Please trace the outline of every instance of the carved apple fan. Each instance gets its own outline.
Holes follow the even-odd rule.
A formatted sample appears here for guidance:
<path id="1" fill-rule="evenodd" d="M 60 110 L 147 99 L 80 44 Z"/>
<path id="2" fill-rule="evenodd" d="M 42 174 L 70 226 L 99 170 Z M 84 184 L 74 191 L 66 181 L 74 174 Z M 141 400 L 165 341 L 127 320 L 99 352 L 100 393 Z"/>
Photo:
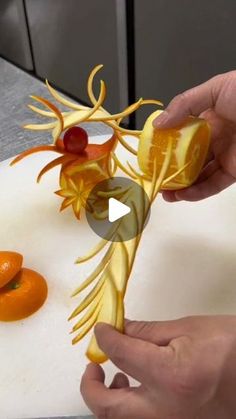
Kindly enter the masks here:
<path id="1" fill-rule="evenodd" d="M 102 180 L 111 178 L 115 174 L 117 167 L 141 186 L 149 198 L 149 205 L 145 204 L 142 195 L 139 201 L 144 203 L 141 211 L 137 209 L 134 201 L 133 206 L 134 222 L 137 226 L 137 232 L 141 231 L 140 226 L 144 225 L 149 209 L 159 191 L 164 185 L 182 175 L 184 185 L 184 174 L 191 161 L 171 173 L 172 151 L 176 138 L 172 135 L 168 135 L 161 165 L 151 153 L 151 163 L 146 174 L 140 164 L 142 156 L 138 156 L 137 162 L 140 168 L 141 174 L 127 161 L 127 165 L 116 156 L 115 149 L 118 141 L 132 154 L 137 155 L 137 151 L 128 143 L 124 136 L 128 134 L 140 139 L 142 131 L 126 129 L 120 126 L 122 120 L 143 105 L 147 104 L 162 105 L 158 100 L 145 100 L 141 98 L 121 112 L 113 115 L 108 112 L 102 107 L 106 94 L 106 87 L 104 82 L 100 80 L 100 92 L 97 100 L 94 94 L 93 89 L 93 80 L 95 75 L 103 66 L 99 65 L 92 70 L 87 83 L 88 94 L 92 107 L 82 106 L 63 97 L 46 82 L 48 89 L 54 100 L 70 110 L 62 112 L 53 104 L 47 100 L 36 96 L 30 96 L 36 101 L 40 103 L 44 108 L 29 105 L 30 108 L 41 116 L 49 118 L 50 122 L 28 125 L 24 128 L 35 130 L 48 130 L 52 132 L 53 144 L 39 146 L 26 151 L 15 158 L 11 164 L 15 163 L 35 152 L 48 151 L 56 152 L 60 155 L 42 169 L 38 177 L 38 181 L 49 170 L 56 166 L 61 166 L 59 179 L 60 189 L 56 193 L 63 199 L 61 210 L 71 206 L 76 217 L 80 218 L 81 208 L 85 207 L 88 194 L 96 184 Z M 71 315 L 70 320 L 80 316 L 72 331 L 75 335 L 73 344 L 79 342 L 94 326 L 98 322 L 107 322 L 122 332 L 124 327 L 124 299 L 128 280 L 130 276 L 136 253 L 141 237 L 141 233 L 137 233 L 136 237 L 128 241 L 122 240 L 122 231 L 127 228 L 124 216 L 118 229 L 111 231 L 111 239 L 117 238 L 119 241 L 102 240 L 85 256 L 79 258 L 76 262 L 81 265 L 101 253 L 100 261 L 95 269 L 76 290 L 72 295 L 78 297 L 80 293 L 92 284 L 92 288 Z M 82 122 L 93 122 L 96 121 L 102 122 L 114 130 L 110 139 L 103 144 L 88 144 L 82 151 L 66 147 L 65 140 L 60 137 L 70 129 L 77 126 Z M 91 361 L 101 363 L 108 359 L 100 349 L 93 334 L 86 354 Z"/>

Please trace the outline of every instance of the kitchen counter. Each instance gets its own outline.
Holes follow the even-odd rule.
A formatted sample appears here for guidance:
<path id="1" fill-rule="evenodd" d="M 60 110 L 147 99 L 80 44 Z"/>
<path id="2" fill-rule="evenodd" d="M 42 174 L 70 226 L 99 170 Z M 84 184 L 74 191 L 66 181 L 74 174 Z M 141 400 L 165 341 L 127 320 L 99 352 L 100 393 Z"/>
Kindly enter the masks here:
<path id="1" fill-rule="evenodd" d="M 50 99 L 50 95 L 42 82 L 25 72 L 6 61 L 0 58 L 0 161 L 11 157 L 28 148 L 28 147 L 48 142 L 51 142 L 50 133 L 34 132 L 22 129 L 22 125 L 28 122 L 38 120 L 37 116 L 27 108 L 27 104 L 30 102 L 29 95 L 33 94 Z M 107 133 L 107 127 L 100 123 L 87 124 L 83 124 L 90 136 Z M 63 416 L 63 418 L 55 417 L 52 419 L 71 419 L 73 417 Z M 72 419 L 82 419 L 80 415 Z M 86 416 L 87 419 L 92 419 L 94 416 Z"/>

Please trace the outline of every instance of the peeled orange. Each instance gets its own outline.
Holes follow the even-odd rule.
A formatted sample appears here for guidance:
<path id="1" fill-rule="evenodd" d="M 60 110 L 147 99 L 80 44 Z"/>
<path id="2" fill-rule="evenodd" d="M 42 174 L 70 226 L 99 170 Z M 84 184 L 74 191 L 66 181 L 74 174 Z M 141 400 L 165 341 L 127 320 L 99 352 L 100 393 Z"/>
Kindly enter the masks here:
<path id="1" fill-rule="evenodd" d="M 140 138 L 138 152 L 138 159 L 139 165 L 144 174 L 150 178 L 152 177 L 154 160 L 156 160 L 158 172 L 160 171 L 164 160 L 169 139 L 172 139 L 173 148 L 170 164 L 166 176 L 167 179 L 186 165 L 186 168 L 170 180 L 165 183 L 162 189 L 180 189 L 190 186 L 197 178 L 205 162 L 210 142 L 210 128 L 207 122 L 203 119 L 193 117 L 189 117 L 184 124 L 173 129 L 158 129 L 153 127 L 153 121 L 162 111 L 158 110 L 150 115 L 144 125 Z"/>

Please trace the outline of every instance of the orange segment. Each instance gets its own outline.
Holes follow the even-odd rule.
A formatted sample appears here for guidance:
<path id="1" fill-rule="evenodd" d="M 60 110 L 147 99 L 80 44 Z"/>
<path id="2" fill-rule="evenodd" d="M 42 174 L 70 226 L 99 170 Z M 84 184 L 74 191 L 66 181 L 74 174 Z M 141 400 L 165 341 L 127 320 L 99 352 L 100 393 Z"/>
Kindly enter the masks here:
<path id="1" fill-rule="evenodd" d="M 20 254 L 15 252 L 9 251 L 0 251 L 0 288 L 4 286 L 10 281 L 11 281 L 21 268 L 23 260 L 23 256 Z"/>
<path id="2" fill-rule="evenodd" d="M 0 289 L 0 321 L 14 321 L 23 319 L 35 313 L 44 303 L 47 297 L 48 291 L 46 281 L 41 275 L 34 271 L 23 267 L 17 274 L 12 281 Z"/>
<path id="3" fill-rule="evenodd" d="M 142 172 L 152 178 L 154 158 L 157 162 L 157 167 L 160 172 L 164 159 L 170 137 L 173 143 L 173 150 L 169 168 L 166 175 L 167 179 L 186 165 L 188 166 L 172 179 L 163 185 L 162 189 L 178 189 L 190 186 L 197 178 L 202 168 L 206 158 L 209 146 L 210 138 L 210 128 L 208 124 L 204 119 L 189 117 L 184 124 L 173 129 L 159 130 L 154 128 L 152 124 L 154 119 L 163 111 L 159 110 L 150 115 L 145 124 L 140 139 L 138 153 L 138 161 Z"/>

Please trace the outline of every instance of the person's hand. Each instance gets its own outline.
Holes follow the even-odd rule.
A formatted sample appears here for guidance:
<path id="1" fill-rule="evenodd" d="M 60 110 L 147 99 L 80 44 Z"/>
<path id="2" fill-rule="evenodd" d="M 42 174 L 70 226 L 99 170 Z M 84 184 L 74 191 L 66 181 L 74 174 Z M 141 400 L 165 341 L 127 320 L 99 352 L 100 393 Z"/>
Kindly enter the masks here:
<path id="1" fill-rule="evenodd" d="M 212 128 L 212 137 L 211 148 L 206 165 L 196 183 L 192 187 L 177 191 L 163 191 L 163 195 L 164 199 L 170 202 L 181 200 L 194 201 L 206 198 L 219 192 L 232 184 L 236 181 L 236 71 L 232 71 L 215 77 L 206 82 L 183 93 L 175 97 L 160 116 L 152 124 L 160 129 L 171 128 L 183 122 L 190 115 L 203 117 L 208 121 Z"/>
<path id="2" fill-rule="evenodd" d="M 104 383 L 105 377 L 102 367 L 92 363 L 88 365 L 81 382 L 81 393 L 86 403 L 97 418 L 102 419 L 226 419 L 234 419 L 236 415 L 236 400 L 235 396 L 236 380 L 236 316 L 198 316 L 183 318 L 178 320 L 159 322 L 143 322 L 127 321 L 124 336 L 109 325 L 98 324 L 95 329 L 96 336 L 100 347 L 117 367 L 123 371 L 116 374 L 109 388 Z M 126 373 L 141 383 L 139 387 L 131 387 Z"/>

